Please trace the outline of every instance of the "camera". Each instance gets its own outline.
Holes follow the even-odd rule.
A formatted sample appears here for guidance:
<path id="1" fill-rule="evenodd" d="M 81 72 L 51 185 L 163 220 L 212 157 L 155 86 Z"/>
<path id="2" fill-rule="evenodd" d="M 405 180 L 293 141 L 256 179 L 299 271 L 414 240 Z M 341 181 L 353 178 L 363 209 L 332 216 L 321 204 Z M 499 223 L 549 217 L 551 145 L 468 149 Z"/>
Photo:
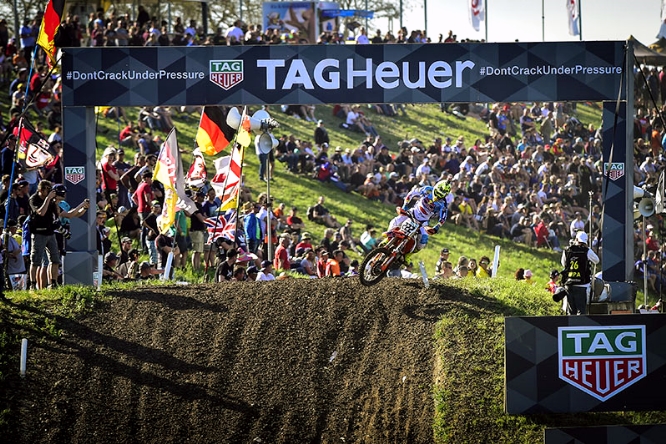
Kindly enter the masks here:
<path id="1" fill-rule="evenodd" d="M 64 185 L 55 185 L 53 188 L 53 189 L 55 196 L 60 197 L 65 197 L 67 190 Z"/>

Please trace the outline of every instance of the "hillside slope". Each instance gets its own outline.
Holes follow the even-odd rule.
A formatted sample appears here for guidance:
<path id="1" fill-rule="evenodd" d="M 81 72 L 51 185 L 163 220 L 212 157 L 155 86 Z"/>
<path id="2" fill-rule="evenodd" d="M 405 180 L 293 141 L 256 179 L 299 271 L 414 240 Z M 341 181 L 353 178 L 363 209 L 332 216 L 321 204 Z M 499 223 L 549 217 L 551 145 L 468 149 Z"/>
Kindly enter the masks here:
<path id="1" fill-rule="evenodd" d="M 435 356 L 433 337 L 435 323 L 457 295 L 455 289 L 441 286 L 424 289 L 422 283 L 387 279 L 372 290 L 361 286 L 356 279 L 296 280 L 265 284 L 257 283 L 160 288 L 146 287 L 132 291 L 115 291 L 110 301 L 80 321 L 57 318 L 60 338 L 31 344 L 27 377 L 19 383 L 16 404 L 20 428 L 10 442 L 23 443 L 185 443 L 210 443 L 395 442 L 428 443 L 433 441 L 434 402 L 432 393 Z"/>

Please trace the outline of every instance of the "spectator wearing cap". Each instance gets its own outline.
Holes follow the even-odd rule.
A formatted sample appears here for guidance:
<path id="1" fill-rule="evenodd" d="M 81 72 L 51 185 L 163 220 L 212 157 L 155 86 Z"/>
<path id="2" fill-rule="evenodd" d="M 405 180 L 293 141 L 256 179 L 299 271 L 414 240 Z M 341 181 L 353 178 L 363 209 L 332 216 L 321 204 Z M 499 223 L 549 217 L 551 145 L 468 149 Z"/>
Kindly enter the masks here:
<path id="1" fill-rule="evenodd" d="M 255 281 L 257 280 L 257 276 L 259 272 L 258 268 L 254 265 L 252 265 L 247 268 L 246 272 L 247 276 L 247 281 Z"/>
<path id="2" fill-rule="evenodd" d="M 586 315 L 588 299 L 591 284 L 591 264 L 599 264 L 599 258 L 595 252 L 588 246 L 588 236 L 584 231 L 580 231 L 576 234 L 574 244 L 564 250 L 562 254 L 561 263 L 564 268 L 565 287 L 568 295 L 567 298 L 568 305 L 567 314 L 574 315 Z"/>
<path id="3" fill-rule="evenodd" d="M 123 237 L 121 240 L 121 248 L 120 252 L 118 265 L 126 264 L 130 259 L 129 252 L 133 250 L 132 241 L 131 237 Z"/>
<path id="4" fill-rule="evenodd" d="M 155 279 L 162 273 L 154 267 L 151 263 L 147 261 L 143 261 L 139 267 L 139 271 L 138 280 L 146 280 Z"/>
<path id="5" fill-rule="evenodd" d="M 445 262 L 449 262 L 449 258 L 450 254 L 449 249 L 445 247 L 441 249 L 440 253 L 440 257 L 438 259 L 436 263 L 435 270 L 436 274 L 438 274 L 442 273 L 442 267 Z"/>
<path id="6" fill-rule="evenodd" d="M 268 260 L 264 260 L 261 264 L 261 268 L 259 272 L 256 277 L 256 281 L 271 281 L 275 280 L 275 276 L 273 274 L 273 263 Z"/>
<path id="7" fill-rule="evenodd" d="M 107 252 L 104 257 L 104 262 L 102 271 L 103 279 L 104 281 L 109 282 L 118 281 L 123 279 L 122 275 L 116 271 L 116 269 L 118 262 L 118 256 L 113 252 Z"/>
<path id="8" fill-rule="evenodd" d="M 275 251 L 274 260 L 274 269 L 279 270 L 290 270 L 289 248 L 291 241 L 289 234 L 282 234 L 280 238 L 279 244 Z"/>
<path id="9" fill-rule="evenodd" d="M 558 270 L 552 270 L 549 275 L 550 280 L 549 281 L 546 288 L 551 294 L 555 294 L 556 290 L 557 292 L 558 285 L 556 281 L 559 276 L 560 278 L 560 274 Z"/>
<path id="10" fill-rule="evenodd" d="M 298 242 L 295 248 L 295 257 L 302 257 L 306 250 L 310 249 L 311 250 L 313 249 L 312 240 L 312 235 L 308 232 L 303 232 L 300 242 Z"/>
<path id="11" fill-rule="evenodd" d="M 110 201 L 110 194 L 117 194 L 118 188 L 118 182 L 120 179 L 120 175 L 117 168 L 114 165 L 116 158 L 116 149 L 110 145 L 104 151 L 100 164 L 102 183 L 102 189 L 107 200 Z"/>
<path id="12" fill-rule="evenodd" d="M 15 92 L 20 91 L 19 86 L 22 85 L 25 87 L 28 75 L 28 69 L 24 67 L 19 68 L 17 77 L 10 83 L 9 88 L 9 98 L 11 99 Z"/>
<path id="13" fill-rule="evenodd" d="M 127 261 L 118 265 L 117 272 L 124 278 L 122 279 L 134 280 L 138 277 L 139 271 L 139 258 L 140 254 L 137 249 L 132 248 L 126 253 Z M 125 246 L 123 243 L 123 249 Z"/>

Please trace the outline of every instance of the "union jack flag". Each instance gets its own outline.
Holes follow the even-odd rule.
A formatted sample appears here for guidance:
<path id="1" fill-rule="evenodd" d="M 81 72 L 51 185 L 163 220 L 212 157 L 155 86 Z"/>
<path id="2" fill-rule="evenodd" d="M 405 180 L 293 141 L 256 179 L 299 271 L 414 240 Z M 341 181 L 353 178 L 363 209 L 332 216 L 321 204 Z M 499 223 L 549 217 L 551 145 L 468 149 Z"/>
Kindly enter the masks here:
<path id="1" fill-rule="evenodd" d="M 235 242 L 236 221 L 237 217 L 236 212 L 233 210 L 221 215 L 207 218 L 205 222 L 207 228 L 208 236 L 207 243 L 210 244 L 220 238 L 224 238 Z"/>

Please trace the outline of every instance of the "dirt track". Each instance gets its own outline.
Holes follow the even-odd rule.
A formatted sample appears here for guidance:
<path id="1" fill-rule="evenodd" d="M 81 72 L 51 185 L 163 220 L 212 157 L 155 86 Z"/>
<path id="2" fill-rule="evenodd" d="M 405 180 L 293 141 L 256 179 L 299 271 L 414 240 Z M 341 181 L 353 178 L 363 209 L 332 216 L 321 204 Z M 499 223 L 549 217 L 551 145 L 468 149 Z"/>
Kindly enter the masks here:
<path id="1" fill-rule="evenodd" d="M 21 383 L 16 408 L 20 415 L 20 434 L 12 442 L 25 443 L 414 443 L 432 443 L 433 408 L 432 387 L 434 366 L 433 327 L 447 303 L 437 290 L 425 290 L 420 282 L 389 279 L 370 289 L 361 286 L 356 279 L 294 280 L 271 283 L 242 283 L 162 288 L 149 287 L 135 292 L 117 291 L 111 301 L 80 321 L 58 320 L 62 335 L 58 341 L 30 344 L 27 378 Z"/>

